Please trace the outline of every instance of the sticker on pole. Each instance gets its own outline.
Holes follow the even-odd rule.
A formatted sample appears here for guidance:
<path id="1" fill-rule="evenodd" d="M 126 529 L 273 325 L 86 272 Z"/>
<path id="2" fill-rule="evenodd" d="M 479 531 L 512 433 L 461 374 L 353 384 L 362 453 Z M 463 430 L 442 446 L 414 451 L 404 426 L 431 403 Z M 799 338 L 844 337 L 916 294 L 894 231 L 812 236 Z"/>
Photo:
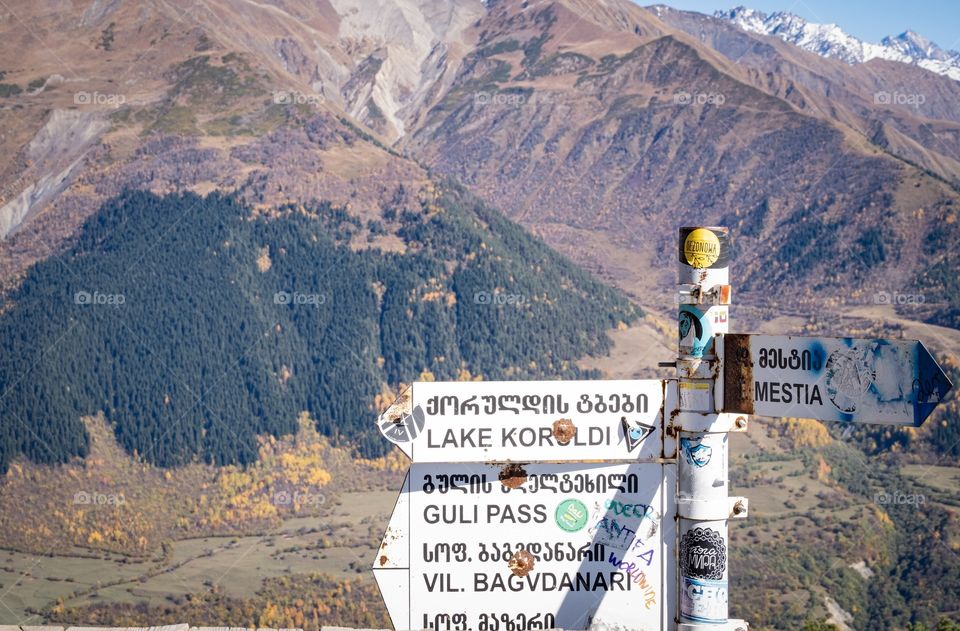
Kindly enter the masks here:
<path id="1" fill-rule="evenodd" d="M 718 237 L 710 230 L 703 228 L 699 228 L 690 232 L 684 240 L 684 256 L 688 264 L 697 269 L 708 268 L 718 260 L 720 253 L 720 243 Z"/>
<path id="2" fill-rule="evenodd" d="M 707 269 L 725 267 L 729 264 L 726 249 L 726 231 L 722 229 L 711 229 L 702 227 L 680 229 L 680 263 L 695 269 Z"/>
<path id="3" fill-rule="evenodd" d="M 681 583 L 680 605 L 682 618 L 697 622 L 716 624 L 727 622 L 728 598 L 727 551 L 723 536 L 720 532 L 709 527 L 694 526 L 681 534 L 679 548 L 679 560 Z"/>

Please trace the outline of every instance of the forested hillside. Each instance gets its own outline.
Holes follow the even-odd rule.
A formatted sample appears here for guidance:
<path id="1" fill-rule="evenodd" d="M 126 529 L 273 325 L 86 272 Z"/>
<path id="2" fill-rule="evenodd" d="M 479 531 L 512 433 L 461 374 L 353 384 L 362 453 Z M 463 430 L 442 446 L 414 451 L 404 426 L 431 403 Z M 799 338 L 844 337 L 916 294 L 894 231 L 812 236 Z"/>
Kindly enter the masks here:
<path id="1" fill-rule="evenodd" d="M 20 452 L 37 462 L 57 463 L 86 453 L 88 441 L 79 417 L 103 410 L 123 447 L 150 462 L 170 467 L 201 458 L 214 464 L 247 463 L 257 457 L 256 435 L 293 433 L 299 411 L 309 411 L 323 434 L 355 443 L 364 455 L 381 455 L 389 444 L 373 434 L 376 396 L 428 372 L 438 379 L 564 377 L 582 376 L 573 360 L 609 348 L 606 330 L 639 315 L 633 306 L 450 182 L 442 184 L 443 192 L 421 204 L 421 213 L 384 208 L 382 221 L 363 221 L 327 203 L 290 206 L 264 216 L 253 214 L 234 197 L 212 194 L 206 197 L 129 192 L 109 202 L 85 224 L 75 244 L 66 252 L 36 265 L 6 302 L 0 323 L 0 471 Z M 386 232 L 401 237 L 389 252 L 371 245 Z"/>

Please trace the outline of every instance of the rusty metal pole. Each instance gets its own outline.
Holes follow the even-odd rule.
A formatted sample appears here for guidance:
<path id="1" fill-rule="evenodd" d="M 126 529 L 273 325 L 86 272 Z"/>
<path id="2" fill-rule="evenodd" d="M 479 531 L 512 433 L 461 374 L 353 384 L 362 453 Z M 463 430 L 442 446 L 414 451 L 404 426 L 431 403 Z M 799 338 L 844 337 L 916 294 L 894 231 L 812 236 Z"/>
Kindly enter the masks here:
<path id="1" fill-rule="evenodd" d="M 670 420 L 677 442 L 678 602 L 678 630 L 683 631 L 716 631 L 720 629 L 748 629 L 745 622 L 728 618 L 729 519 L 747 516 L 746 498 L 728 498 L 728 432 L 746 430 L 746 417 L 717 413 L 723 403 L 716 398 L 721 369 L 714 342 L 714 335 L 727 333 L 730 292 L 726 228 L 689 227 L 680 229 L 679 240 L 678 322 L 679 330 L 677 369 L 676 391 L 670 399 L 676 403 Z"/>

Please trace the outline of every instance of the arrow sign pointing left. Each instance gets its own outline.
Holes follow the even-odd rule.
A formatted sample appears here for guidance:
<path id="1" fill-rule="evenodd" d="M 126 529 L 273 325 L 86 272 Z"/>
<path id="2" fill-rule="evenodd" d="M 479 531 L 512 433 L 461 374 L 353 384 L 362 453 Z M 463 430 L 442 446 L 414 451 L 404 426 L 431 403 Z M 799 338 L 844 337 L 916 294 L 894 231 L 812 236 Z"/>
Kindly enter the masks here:
<path id="1" fill-rule="evenodd" d="M 501 466 L 486 464 L 412 464 L 373 564 L 373 572 L 396 630 L 452 631 L 470 629 L 507 630 L 564 629 L 667 629 L 672 627 L 677 577 L 674 569 L 678 543 L 675 530 L 677 467 L 656 462 L 544 463 L 516 466 L 517 472 L 507 480 L 500 478 Z"/>
<path id="2" fill-rule="evenodd" d="M 417 382 L 410 386 L 378 419 L 378 430 L 416 463 L 519 462 L 561 462 L 595 460 L 651 461 L 659 459 L 662 452 L 661 418 L 664 396 L 663 380 L 611 380 L 607 381 Z"/>
<path id="3" fill-rule="evenodd" d="M 923 344 L 918 341 L 727 334 L 718 341 L 718 349 L 723 361 L 723 411 L 775 417 L 800 417 L 820 420 L 893 425 L 921 425 L 952 388 L 952 383 Z"/>

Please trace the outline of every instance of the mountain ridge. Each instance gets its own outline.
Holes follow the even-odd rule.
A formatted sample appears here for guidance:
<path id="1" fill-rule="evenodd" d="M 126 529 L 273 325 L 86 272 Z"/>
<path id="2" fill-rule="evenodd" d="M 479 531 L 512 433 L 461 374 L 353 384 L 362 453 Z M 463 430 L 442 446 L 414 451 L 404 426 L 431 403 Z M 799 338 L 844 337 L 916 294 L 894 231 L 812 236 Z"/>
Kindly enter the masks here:
<path id="1" fill-rule="evenodd" d="M 863 132 L 829 114 L 837 108 L 822 100 L 826 113 L 809 110 L 815 94 L 790 77 L 758 72 L 700 41 L 695 31 L 668 32 L 673 26 L 651 13 L 647 19 L 662 32 L 638 34 L 620 25 L 595 33 L 589 49 L 566 36 L 580 27 L 579 20 L 562 11 L 565 2 L 539 9 L 551 18 L 534 22 L 518 3 L 502 2 L 486 17 L 479 51 L 465 60 L 455 85 L 424 119 L 425 123 L 400 146 L 432 167 L 459 179 L 583 264 L 634 295 L 656 304 L 669 275 L 650 274 L 651 255 L 668 251 L 675 236 L 666 227 L 679 210 L 688 222 L 730 223 L 743 246 L 737 263 L 745 290 L 757 290 L 776 279 L 798 285 L 792 296 L 842 293 L 840 285 L 860 286 L 861 252 L 832 239 L 842 226 L 848 243 L 870 242 L 877 235 L 864 223 L 861 236 L 854 236 L 863 211 L 894 217 L 900 194 L 918 195 L 941 209 L 949 207 L 957 191 L 941 182 L 914 180 L 915 170 L 895 149 L 899 137 L 891 133 L 890 150 L 870 144 L 871 118 L 861 121 Z M 760 263 L 751 256 L 783 248 L 786 257 Z M 840 274 L 806 268 L 828 260 L 837 260 Z M 499 101 L 476 102 L 475 94 L 503 93 Z M 910 254 L 892 241 L 882 247 L 886 253 Z M 900 261 L 896 282 L 913 282 L 899 275 L 912 266 Z M 586 236 L 597 231 L 604 235 L 603 247 Z M 782 80 L 783 93 L 765 80 Z M 576 240 L 585 236 L 593 247 L 581 247 Z M 866 224 L 879 225 L 885 221 L 877 215 Z M 939 164 L 953 170 L 950 157 Z M 521 23 L 529 30 L 505 28 Z"/>
<path id="2" fill-rule="evenodd" d="M 7 72 L 4 85 L 48 87 L 0 98 L 25 105 L 0 111 L 18 135 L 5 138 L 9 156 L 23 155 L 24 133 L 51 120 L 50 111 L 74 110 L 110 123 L 52 199 L 31 197 L 29 207 L 3 206 L 0 214 L 29 219 L 0 245 L 0 262 L 8 279 L 66 242 L 86 213 L 128 185 L 156 190 L 245 190 L 254 203 L 265 205 L 320 198 L 351 205 L 366 219 L 376 219 L 373 207 L 389 201 L 400 182 L 424 182 L 426 172 L 401 154 L 460 179 L 606 279 L 639 296 L 662 287 L 652 276 L 627 270 L 668 245 L 666 198 L 712 222 L 728 218 L 721 205 L 778 235 L 799 229 L 780 206 L 832 204 L 836 212 L 850 202 L 839 178 L 823 178 L 837 160 L 884 164 L 891 179 L 876 191 L 891 217 L 912 206 L 949 220 L 948 204 L 960 186 L 960 83 L 893 61 L 888 74 L 817 57 L 790 45 L 735 29 L 721 32 L 722 19 L 673 11 L 658 14 L 623 0 L 483 3 L 463 0 L 450 7 L 388 0 L 389 10 L 399 12 L 400 43 L 383 53 L 387 33 L 360 10 L 344 19 L 325 20 L 335 5 L 285 4 L 282 10 L 246 6 L 240 13 L 257 24 L 228 19 L 230 0 L 219 0 L 194 16 L 198 25 L 184 30 L 168 13 L 179 5 L 130 14 L 120 5 L 81 19 L 97 54 L 79 57 L 76 73 L 104 76 L 103 68 L 128 68 L 123 87 L 107 80 L 50 82 L 50 72 Z M 769 194 L 759 195 L 761 180 L 749 184 L 731 160 L 753 161 L 764 152 L 755 143 L 785 143 L 784 133 L 803 126 L 818 130 L 812 137 L 833 138 L 830 150 L 808 146 L 790 178 L 769 171 Z M 57 177 L 56 164 L 41 173 L 24 157 L 2 165 L 12 190 L 32 176 Z M 571 242 L 604 224 L 611 234 L 609 254 L 588 254 Z M 924 104 L 877 103 L 895 81 L 925 95 Z M 544 186 L 592 144 L 591 173 L 563 175 L 555 187 Z M 668 69 L 647 60 L 639 73 L 642 47 L 659 48 L 683 64 Z M 424 60 L 414 75 L 397 74 L 389 54 Z M 779 130 L 757 117 L 754 102 L 794 122 Z M 572 220 L 556 213 L 565 203 L 559 189 L 589 211 Z M 678 161 L 654 182 L 653 141 L 664 147 L 659 160 Z M 22 16 L 37 28 L 56 28 L 51 16 L 36 8 Z M 763 279 L 760 259 L 740 261 L 749 278 Z M 326 116 L 322 131 L 301 129 L 310 112 Z M 655 123 L 646 147 L 627 137 Z M 480 143 L 472 154 L 460 151 L 470 135 Z M 612 170 L 601 164 L 620 153 L 625 161 Z M 916 282 L 902 274 L 913 265 L 898 265 L 896 282 Z M 511 118 L 514 130 L 485 128 Z M 73 38 L 57 55 L 67 57 L 80 38 Z M 112 95 L 124 103 L 81 102 Z M 630 238 L 622 225 L 656 240 Z M 694 142 L 709 150 L 691 161 Z M 847 275 L 860 264 L 848 252 Z M 942 179 L 938 184 L 914 177 L 919 173 Z M 518 144 L 514 129 L 531 129 Z M 170 65 L 143 64 L 159 56 Z M 786 134 L 801 146 L 807 144 L 802 136 Z M 745 230 L 748 242 L 764 233 Z M 304 159 L 283 160 L 285 150 Z M 904 179 L 921 185 L 908 192 Z M 503 158 L 495 173 L 489 160 Z M 136 147 L 141 137 L 150 154 Z"/>
<path id="3" fill-rule="evenodd" d="M 809 21 L 787 11 L 768 13 L 740 6 L 730 10 L 714 12 L 713 16 L 726 20 L 747 31 L 773 36 L 825 57 L 839 59 L 850 64 L 865 63 L 873 59 L 881 59 L 914 65 L 960 82 L 960 52 L 942 49 L 931 41 L 908 29 L 899 35 L 884 37 L 879 44 L 870 43 L 849 34 L 836 24 L 822 24 Z"/>

